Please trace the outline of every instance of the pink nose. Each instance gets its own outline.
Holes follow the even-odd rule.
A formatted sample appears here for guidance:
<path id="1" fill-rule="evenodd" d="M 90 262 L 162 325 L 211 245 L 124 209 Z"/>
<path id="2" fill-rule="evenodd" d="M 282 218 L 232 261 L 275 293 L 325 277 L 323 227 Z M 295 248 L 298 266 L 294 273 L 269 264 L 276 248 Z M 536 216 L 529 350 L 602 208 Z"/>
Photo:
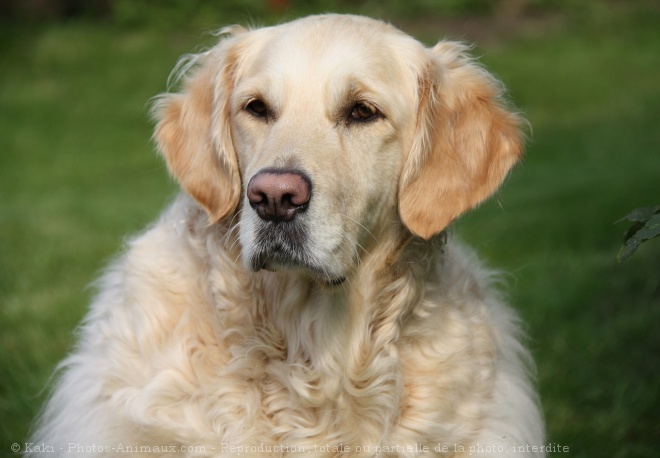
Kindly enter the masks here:
<path id="1" fill-rule="evenodd" d="M 290 221 L 300 212 L 306 210 L 311 196 L 311 182 L 305 175 L 298 171 L 270 169 L 261 171 L 252 177 L 247 188 L 247 196 L 251 206 L 263 220 L 277 222 Z"/>

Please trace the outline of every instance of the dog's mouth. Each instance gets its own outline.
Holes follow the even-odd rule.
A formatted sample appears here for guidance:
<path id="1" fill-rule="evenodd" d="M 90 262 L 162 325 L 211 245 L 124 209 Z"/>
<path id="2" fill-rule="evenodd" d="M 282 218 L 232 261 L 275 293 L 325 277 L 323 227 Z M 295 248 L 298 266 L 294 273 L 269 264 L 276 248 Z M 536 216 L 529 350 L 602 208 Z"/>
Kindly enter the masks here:
<path id="1" fill-rule="evenodd" d="M 346 276 L 341 273 L 337 274 L 324 266 L 319 260 L 312 257 L 305 248 L 306 239 L 305 232 L 298 224 L 285 223 L 276 225 L 266 224 L 258 233 L 255 243 L 256 249 L 249 260 L 249 267 L 256 272 L 260 270 L 277 271 L 288 271 L 303 270 L 309 272 L 314 279 L 321 285 L 327 287 L 336 287 L 346 282 Z"/>
<path id="2" fill-rule="evenodd" d="M 346 281 L 347 277 L 343 275 L 335 275 L 320 266 L 313 259 L 309 259 L 305 256 L 276 246 L 275 248 L 267 251 L 262 250 L 253 257 L 250 264 L 253 271 L 265 270 L 274 272 L 279 271 L 285 271 L 306 270 L 321 285 L 327 287 L 335 287 L 341 285 Z"/>

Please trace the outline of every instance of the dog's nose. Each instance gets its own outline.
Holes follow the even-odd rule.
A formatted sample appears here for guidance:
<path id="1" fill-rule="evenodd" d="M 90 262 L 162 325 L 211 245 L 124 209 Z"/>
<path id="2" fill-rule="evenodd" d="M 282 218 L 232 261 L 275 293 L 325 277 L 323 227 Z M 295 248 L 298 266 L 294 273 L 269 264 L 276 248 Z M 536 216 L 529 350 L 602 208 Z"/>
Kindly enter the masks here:
<path id="1" fill-rule="evenodd" d="M 311 182 L 304 174 L 294 171 L 265 170 L 254 175 L 248 184 L 247 191 L 247 196 L 251 206 L 263 220 L 277 222 L 290 221 L 300 212 L 306 210 L 311 196 Z"/>

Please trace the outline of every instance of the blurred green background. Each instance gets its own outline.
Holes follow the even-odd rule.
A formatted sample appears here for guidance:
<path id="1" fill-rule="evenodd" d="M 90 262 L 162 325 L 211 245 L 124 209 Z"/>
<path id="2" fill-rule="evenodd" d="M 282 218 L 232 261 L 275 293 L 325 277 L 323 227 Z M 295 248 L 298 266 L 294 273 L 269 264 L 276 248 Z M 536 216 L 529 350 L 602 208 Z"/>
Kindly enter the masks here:
<path id="1" fill-rule="evenodd" d="M 318 12 L 355 12 L 386 19 L 430 45 L 447 36 L 475 43 L 474 53 L 508 86 L 511 98 L 530 120 L 532 131 L 526 158 L 496 197 L 455 224 L 459 235 L 477 248 L 490 264 L 506 271 L 511 301 L 526 321 L 551 442 L 570 447 L 570 457 L 656 457 L 660 446 L 660 239 L 649 241 L 624 263 L 618 264 L 616 258 L 626 223 L 615 223 L 633 208 L 660 204 L 660 1 L 531 0 L 362 0 L 225 0 L 0 0 L 0 455 L 10 455 L 10 444 L 24 442 L 30 425 L 44 399 L 48 377 L 75 341 L 75 330 L 94 291 L 88 287 L 109 259 L 121 251 L 124 238 L 146 226 L 172 197 L 176 189 L 150 142 L 149 99 L 166 89 L 166 78 L 181 54 L 200 50 L 217 40 L 209 32 L 231 23 L 267 25 Z"/>

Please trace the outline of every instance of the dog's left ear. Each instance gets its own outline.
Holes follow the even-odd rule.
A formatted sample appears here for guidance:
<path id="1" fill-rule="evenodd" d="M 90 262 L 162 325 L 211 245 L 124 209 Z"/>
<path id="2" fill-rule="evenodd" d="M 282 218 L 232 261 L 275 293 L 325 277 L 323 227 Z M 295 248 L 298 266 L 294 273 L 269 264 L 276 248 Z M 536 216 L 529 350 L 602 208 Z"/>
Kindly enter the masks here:
<path id="1" fill-rule="evenodd" d="M 521 157 L 523 150 L 522 118 L 506 110 L 501 99 L 503 89 L 500 83 L 467 56 L 465 45 L 453 42 L 441 42 L 429 51 L 429 61 L 424 75 L 420 77 L 418 125 L 411 150 L 404 166 L 399 187 L 399 213 L 406 227 L 417 236 L 427 239 L 440 232 L 462 213 L 472 208 L 495 191 L 510 169 Z"/>

